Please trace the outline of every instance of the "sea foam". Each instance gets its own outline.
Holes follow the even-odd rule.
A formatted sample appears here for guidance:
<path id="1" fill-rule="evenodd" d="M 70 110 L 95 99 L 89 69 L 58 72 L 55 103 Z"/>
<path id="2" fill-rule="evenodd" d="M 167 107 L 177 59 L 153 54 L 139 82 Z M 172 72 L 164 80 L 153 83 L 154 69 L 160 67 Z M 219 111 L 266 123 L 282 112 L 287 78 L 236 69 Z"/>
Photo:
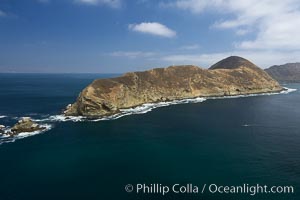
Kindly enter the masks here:
<path id="1" fill-rule="evenodd" d="M 285 90 L 284 90 L 279 93 L 283 94 L 286 94 L 297 91 L 297 89 L 290 88 L 284 87 Z"/>
<path id="2" fill-rule="evenodd" d="M 120 109 L 120 113 L 115 114 L 110 116 L 98 118 L 96 119 L 90 119 L 86 117 L 80 116 L 74 116 L 54 115 L 44 119 L 37 119 L 33 121 L 40 122 L 56 122 L 63 121 L 61 122 L 71 121 L 75 122 L 88 121 L 94 121 L 94 122 L 106 120 L 112 120 L 120 118 L 128 115 L 139 114 L 144 114 L 151 111 L 156 108 L 162 107 L 179 104 L 193 103 L 197 103 L 205 101 L 207 99 L 198 97 L 191 99 L 175 100 L 167 102 L 150 103 L 146 103 L 136 107 L 132 108 L 124 109 Z"/>
<path id="3" fill-rule="evenodd" d="M 206 100 L 213 99 L 219 99 L 238 98 L 249 97 L 260 96 L 273 95 L 284 94 L 288 94 L 292 92 L 294 92 L 298 89 L 293 89 L 284 87 L 285 90 L 281 91 L 282 92 L 270 93 L 251 94 L 243 95 L 226 96 L 218 97 L 208 97 L 204 98 L 200 97 L 187 99 L 168 101 L 169 102 L 147 103 L 143 104 L 139 106 L 132 108 L 124 109 L 120 109 L 121 112 L 110 116 L 98 118 L 96 119 L 90 119 L 86 117 L 80 116 L 74 116 L 54 115 L 44 119 L 34 120 L 38 122 L 40 121 L 57 122 L 61 121 L 62 122 L 71 121 L 75 122 L 90 121 L 94 121 L 94 122 L 106 120 L 113 120 L 118 119 L 125 116 L 139 114 L 144 114 L 149 112 L 157 108 L 180 104 L 195 103 L 200 103 Z"/>
<path id="4" fill-rule="evenodd" d="M 4 134 L 0 136 L 0 145 L 4 143 L 10 142 L 14 142 L 16 140 L 43 133 L 51 129 L 53 125 L 46 124 L 48 123 L 63 122 L 71 121 L 74 122 L 91 121 L 96 122 L 106 120 L 113 120 L 118 119 L 125 116 L 137 114 L 144 114 L 149 112 L 157 108 L 164 107 L 172 105 L 192 103 L 200 103 L 207 100 L 214 99 L 240 98 L 245 97 L 262 96 L 269 95 L 288 94 L 297 91 L 297 89 L 286 88 L 283 91 L 275 93 L 264 93 L 258 94 L 238 95 L 232 96 L 214 97 L 210 97 L 204 98 L 200 97 L 188 99 L 176 100 L 166 102 L 150 103 L 146 103 L 136 107 L 132 108 L 124 109 L 120 109 L 121 112 L 114 115 L 109 116 L 95 119 L 90 119 L 86 117 L 80 116 L 74 116 L 54 115 L 44 118 L 37 119 L 33 119 L 33 121 L 46 123 L 41 126 L 46 128 L 41 131 L 27 132 L 21 133 L 16 136 L 11 137 Z M 0 118 L 8 117 L 3 115 L 2 115 Z M 243 126 L 251 126 L 246 124 Z M 14 119 L 18 119 L 16 116 Z"/>
<path id="5" fill-rule="evenodd" d="M 4 134 L 0 135 L 0 145 L 4 143 L 16 142 L 14 141 L 25 138 L 31 136 L 43 133 L 50 130 L 52 127 L 52 125 L 48 124 L 41 124 L 43 125 L 39 125 L 44 128 L 45 128 L 45 129 L 32 132 L 22 132 L 17 135 L 13 136 L 9 136 L 8 134 Z"/>

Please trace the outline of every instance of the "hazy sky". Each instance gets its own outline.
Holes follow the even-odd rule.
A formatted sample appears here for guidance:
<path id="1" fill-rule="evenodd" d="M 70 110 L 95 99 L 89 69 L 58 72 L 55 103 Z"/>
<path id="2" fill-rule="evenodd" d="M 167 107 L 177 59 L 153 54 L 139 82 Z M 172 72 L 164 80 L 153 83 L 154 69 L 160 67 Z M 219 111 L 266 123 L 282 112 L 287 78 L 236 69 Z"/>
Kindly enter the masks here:
<path id="1" fill-rule="evenodd" d="M 81 72 L 116 73 L 168 66 L 174 64 L 194 64 L 204 67 L 208 67 L 218 60 L 231 55 L 239 55 L 251 60 L 256 64 L 264 68 L 276 64 L 300 61 L 300 0 L 294 0 L 135 0 L 0 0 L 0 72 Z"/>

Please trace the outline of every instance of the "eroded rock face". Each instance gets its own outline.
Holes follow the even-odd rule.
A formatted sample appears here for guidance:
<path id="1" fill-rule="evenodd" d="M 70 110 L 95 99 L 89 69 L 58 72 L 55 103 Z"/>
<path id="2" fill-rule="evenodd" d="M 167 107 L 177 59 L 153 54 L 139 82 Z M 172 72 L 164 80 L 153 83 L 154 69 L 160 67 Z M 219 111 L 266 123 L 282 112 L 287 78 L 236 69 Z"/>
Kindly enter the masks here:
<path id="1" fill-rule="evenodd" d="M 174 66 L 166 68 L 159 68 L 141 72 L 135 72 L 127 73 L 120 77 L 107 79 L 99 79 L 94 81 L 81 92 L 75 103 L 68 106 L 63 113 L 68 116 L 77 116 L 98 117 L 115 114 L 120 109 L 134 107 L 146 103 L 188 98 L 215 96 L 222 96 L 246 94 L 273 92 L 281 91 L 283 88 L 265 72 L 247 60 L 239 57 L 229 57 L 212 66 L 210 69 L 203 69 L 196 66 L 189 65 L 183 66 Z"/>
<path id="2" fill-rule="evenodd" d="M 7 133 L 8 134 L 12 136 L 12 135 L 16 135 L 23 132 L 32 132 L 42 130 L 46 129 L 45 128 L 40 126 L 40 125 L 32 121 L 32 119 L 28 117 L 24 117 L 18 121 Z"/>

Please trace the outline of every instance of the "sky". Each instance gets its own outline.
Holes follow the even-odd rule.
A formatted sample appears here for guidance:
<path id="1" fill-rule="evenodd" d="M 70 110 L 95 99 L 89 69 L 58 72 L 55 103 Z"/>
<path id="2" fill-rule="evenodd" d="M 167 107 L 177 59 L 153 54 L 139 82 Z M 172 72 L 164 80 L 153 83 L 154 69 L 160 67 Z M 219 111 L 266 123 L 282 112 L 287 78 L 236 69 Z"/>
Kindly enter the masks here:
<path id="1" fill-rule="evenodd" d="M 228 56 L 235 55 L 244 57 L 262 68 L 266 68 L 275 65 L 300 61 L 300 0 L 139 0 L 0 0 L 0 73 L 12 72 L 57 73 L 122 73 L 130 71 L 139 71 L 148 69 L 173 65 L 192 64 L 207 68 L 216 62 Z"/>

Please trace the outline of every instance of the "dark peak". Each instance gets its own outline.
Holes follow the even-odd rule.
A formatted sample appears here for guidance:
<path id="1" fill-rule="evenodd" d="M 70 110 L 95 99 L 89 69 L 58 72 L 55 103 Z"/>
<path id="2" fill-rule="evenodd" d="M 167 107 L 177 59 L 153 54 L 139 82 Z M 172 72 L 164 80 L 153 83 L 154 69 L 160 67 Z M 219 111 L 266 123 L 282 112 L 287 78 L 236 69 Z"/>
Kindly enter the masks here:
<path id="1" fill-rule="evenodd" d="M 233 69 L 238 68 L 243 66 L 246 67 L 253 68 L 257 68 L 257 66 L 248 60 L 244 58 L 237 56 L 230 56 L 220 61 L 213 65 L 209 68 L 210 70 L 217 69 Z"/>

